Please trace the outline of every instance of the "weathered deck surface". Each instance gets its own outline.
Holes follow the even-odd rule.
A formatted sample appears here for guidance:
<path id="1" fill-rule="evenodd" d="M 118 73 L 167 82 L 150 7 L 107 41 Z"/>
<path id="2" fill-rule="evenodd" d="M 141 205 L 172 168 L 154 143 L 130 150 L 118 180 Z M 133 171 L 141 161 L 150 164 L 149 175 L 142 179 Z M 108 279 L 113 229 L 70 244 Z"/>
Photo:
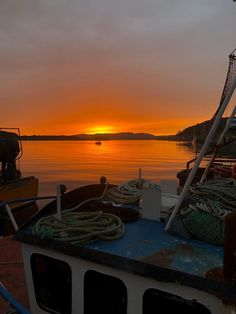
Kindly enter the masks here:
<path id="1" fill-rule="evenodd" d="M 21 250 L 19 242 L 12 239 L 12 237 L 8 237 L 0 239 L 0 280 L 5 287 L 14 297 L 18 301 L 24 306 L 29 309 L 29 304 L 26 286 L 24 268 L 22 260 Z M 10 307 L 0 295 L 0 314 L 5 314 L 6 310 L 10 308 Z"/>
<path id="2" fill-rule="evenodd" d="M 34 219 L 15 234 L 17 240 L 38 246 L 60 251 L 65 254 L 73 255 L 102 264 L 143 276 L 166 282 L 178 282 L 183 285 L 206 291 L 223 297 L 227 296 L 231 298 L 235 296 L 236 288 L 225 282 L 222 275 L 223 265 L 223 247 L 208 244 L 198 241 L 176 236 L 166 232 L 164 223 L 145 219 L 140 219 L 137 221 L 125 224 L 125 234 L 122 238 L 111 241 L 99 241 L 79 246 L 76 246 L 63 241 L 59 241 L 47 238 L 42 238 L 32 233 L 32 227 L 36 221 Z M 39 218 L 42 214 L 38 214 Z"/>
<path id="3" fill-rule="evenodd" d="M 125 225 L 125 236 L 118 240 L 109 242 L 101 241 L 86 245 L 88 247 L 100 251 L 136 260 L 142 260 L 156 266 L 163 267 L 193 275 L 205 277 L 205 274 L 214 268 L 219 268 L 223 267 L 223 247 L 213 245 L 209 245 L 203 242 L 187 239 L 182 237 L 174 236 L 164 231 L 165 224 L 145 219 L 141 219 L 134 223 L 129 223 Z"/>

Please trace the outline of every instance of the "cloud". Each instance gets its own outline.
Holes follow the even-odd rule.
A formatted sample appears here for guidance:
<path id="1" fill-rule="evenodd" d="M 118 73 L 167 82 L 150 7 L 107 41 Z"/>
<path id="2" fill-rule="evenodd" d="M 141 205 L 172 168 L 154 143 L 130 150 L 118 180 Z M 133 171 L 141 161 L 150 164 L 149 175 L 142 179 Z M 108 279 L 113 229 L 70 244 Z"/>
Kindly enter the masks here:
<path id="1" fill-rule="evenodd" d="M 126 113 L 138 111 L 142 117 L 148 108 L 150 116 L 164 117 L 173 113 L 177 118 L 192 116 L 188 108 L 194 108 L 198 105 L 207 117 L 213 112 L 224 82 L 228 63 L 227 56 L 233 49 L 235 6 L 218 0 L 180 0 L 176 1 L 172 0 L 123 0 L 119 1 L 107 0 L 67 0 L 40 0 L 36 1 L 24 0 L 1 0 L 0 5 L 0 62 L 1 66 L 0 79 L 0 100 L 5 106 L 4 118 L 8 119 L 12 112 L 24 112 L 22 124 L 30 121 L 36 113 L 39 126 L 45 117 L 44 111 L 46 107 L 49 115 L 61 113 L 60 121 L 67 116 L 67 110 L 75 113 L 93 110 L 97 106 L 102 106 L 105 111 L 108 106 L 117 113 L 117 106 Z M 144 116 L 148 119 L 148 114 Z"/>

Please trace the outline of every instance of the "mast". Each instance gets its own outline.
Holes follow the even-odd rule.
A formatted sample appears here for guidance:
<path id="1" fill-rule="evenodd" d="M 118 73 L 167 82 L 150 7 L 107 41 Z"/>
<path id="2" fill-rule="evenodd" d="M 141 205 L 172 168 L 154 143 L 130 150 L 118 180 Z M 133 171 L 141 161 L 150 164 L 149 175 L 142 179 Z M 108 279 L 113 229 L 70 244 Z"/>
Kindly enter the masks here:
<path id="1" fill-rule="evenodd" d="M 236 49 L 229 55 L 229 66 L 227 76 L 222 95 L 221 100 L 216 112 L 213 117 L 214 119 L 213 123 L 206 139 L 197 158 L 193 167 L 188 177 L 182 190 L 178 201 L 175 206 L 169 219 L 164 230 L 168 231 L 173 220 L 178 212 L 180 207 L 188 192 L 190 186 L 202 160 L 204 157 L 210 144 L 223 115 L 226 108 L 230 100 L 236 86 L 236 57 L 234 53 Z"/>

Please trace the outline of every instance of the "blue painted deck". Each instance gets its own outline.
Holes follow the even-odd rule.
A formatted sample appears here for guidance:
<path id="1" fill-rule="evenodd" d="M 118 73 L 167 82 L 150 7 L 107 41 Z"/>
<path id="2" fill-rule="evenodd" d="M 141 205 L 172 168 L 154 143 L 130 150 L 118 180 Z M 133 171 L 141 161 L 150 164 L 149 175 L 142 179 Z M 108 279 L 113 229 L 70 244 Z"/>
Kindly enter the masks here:
<path id="1" fill-rule="evenodd" d="M 134 222 L 125 224 L 125 234 L 122 238 L 111 241 L 99 241 L 84 245 L 80 245 L 76 246 L 70 243 L 36 235 L 32 231 L 32 227 L 38 219 L 45 215 L 55 213 L 56 200 L 47 205 L 38 213 L 15 233 L 14 238 L 21 242 L 30 244 L 35 247 L 34 250 L 40 247 L 59 252 L 59 253 L 90 261 L 99 264 L 147 278 L 151 278 L 156 281 L 176 283 L 187 287 L 191 287 L 211 293 L 218 297 L 227 298 L 235 303 L 236 290 L 236 286 L 230 282 L 226 282 L 223 278 L 223 262 L 224 254 L 223 247 L 212 245 L 199 241 L 176 236 L 165 231 L 165 224 L 157 221 L 153 221 L 144 219 L 140 219 Z M 97 184 L 78 188 L 64 195 L 65 209 L 73 207 L 86 199 L 100 196 L 104 189 L 103 185 Z"/>
<path id="2" fill-rule="evenodd" d="M 223 260 L 224 254 L 223 247 L 208 244 L 204 242 L 189 239 L 174 235 L 166 232 L 164 223 L 144 219 L 140 219 L 134 222 L 125 224 L 125 233 L 123 237 L 119 239 L 111 241 L 99 241 L 88 244 L 77 246 L 69 243 L 48 238 L 42 238 L 32 233 L 31 227 L 34 223 L 33 221 L 28 223 L 25 227 L 21 228 L 16 232 L 15 237 L 18 240 L 32 245 L 54 250 L 70 256 L 78 257 L 83 259 L 135 274 L 163 282 L 171 282 L 205 291 L 219 297 L 235 300 L 236 291 L 236 287 L 223 279 Z"/>
<path id="3" fill-rule="evenodd" d="M 112 254 L 138 261 L 144 261 L 154 265 L 175 270 L 193 275 L 205 277 L 206 272 L 214 268 L 223 267 L 223 248 L 218 246 L 210 245 L 199 241 L 186 239 L 181 237 L 175 236 L 169 233 L 164 230 L 164 224 L 159 222 L 143 219 L 141 219 L 136 222 L 127 224 L 125 226 L 125 236 L 122 238 L 111 242 L 99 241 L 87 245 L 85 246 L 96 251 Z"/>

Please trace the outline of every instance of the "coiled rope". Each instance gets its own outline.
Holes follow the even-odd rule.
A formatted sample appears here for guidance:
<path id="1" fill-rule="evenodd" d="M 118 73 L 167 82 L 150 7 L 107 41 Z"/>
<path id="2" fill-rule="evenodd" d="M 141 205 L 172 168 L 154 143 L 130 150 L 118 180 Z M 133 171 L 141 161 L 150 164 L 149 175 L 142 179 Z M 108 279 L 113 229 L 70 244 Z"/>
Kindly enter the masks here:
<path id="1" fill-rule="evenodd" d="M 223 245 L 224 239 L 224 225 L 223 221 L 219 219 L 215 216 L 210 213 L 205 212 L 201 211 L 192 211 L 183 217 L 183 221 L 184 225 L 187 230 L 195 239 L 209 243 L 217 245 Z"/>
<path id="2" fill-rule="evenodd" d="M 103 213 L 102 211 L 90 212 L 74 212 L 86 203 L 96 200 L 102 200 L 109 185 L 107 184 L 101 197 L 91 198 L 84 201 L 72 208 L 62 211 L 60 220 L 56 214 L 44 217 L 37 221 L 34 227 L 34 233 L 42 237 L 47 237 L 68 242 L 75 245 L 79 245 L 99 240 L 114 240 L 123 236 L 125 231 L 124 224 L 118 216 L 108 213 Z"/>
<path id="3" fill-rule="evenodd" d="M 4 314 L 19 314 L 19 312 L 15 310 L 15 309 L 11 307 L 12 308 L 10 308 L 4 312 L 6 313 Z"/>
<path id="4" fill-rule="evenodd" d="M 191 188 L 190 189 L 191 192 L 196 194 L 205 195 L 216 197 L 225 205 L 232 209 L 232 210 L 235 208 L 236 204 L 236 183 L 235 179 L 231 178 L 225 178 L 227 179 L 210 180 L 204 184 L 197 184 Z"/>
<path id="5" fill-rule="evenodd" d="M 91 242 L 98 240 L 112 240 L 120 238 L 124 235 L 124 225 L 119 217 L 112 214 L 104 213 L 101 211 L 97 212 L 92 212 L 70 213 L 62 213 L 62 219 L 60 220 L 53 215 L 41 218 L 36 224 L 34 230 L 36 234 L 42 237 L 47 237 L 59 240 L 68 242 L 75 245 Z"/>
<path id="6" fill-rule="evenodd" d="M 143 179 L 134 179 L 117 186 L 107 189 L 105 196 L 107 199 L 115 203 L 122 204 L 130 204 L 139 202 L 143 195 L 147 189 L 157 190 L 161 189 L 160 185 L 157 184 L 149 180 Z"/>
<path id="7" fill-rule="evenodd" d="M 185 201 L 185 206 L 180 211 L 184 225 L 188 232 L 193 235 L 197 239 L 219 245 L 223 245 L 224 237 L 224 217 L 229 213 L 236 209 L 236 181 L 231 178 L 225 178 L 227 179 L 210 180 L 203 184 L 198 183 L 190 188 L 189 194 Z"/>

